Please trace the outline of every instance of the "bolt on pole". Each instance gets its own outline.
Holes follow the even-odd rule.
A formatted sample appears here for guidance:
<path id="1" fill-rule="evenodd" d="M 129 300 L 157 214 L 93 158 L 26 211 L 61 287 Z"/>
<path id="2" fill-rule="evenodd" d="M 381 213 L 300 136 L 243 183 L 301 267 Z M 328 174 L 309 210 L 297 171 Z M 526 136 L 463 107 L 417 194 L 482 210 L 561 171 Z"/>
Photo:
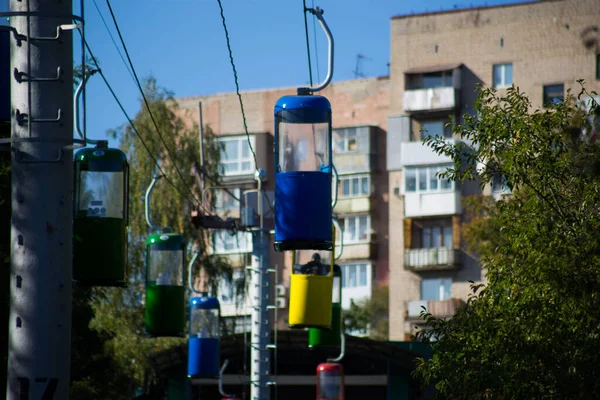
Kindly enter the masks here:
<path id="1" fill-rule="evenodd" d="M 56 30 L 59 26 L 72 24 L 72 2 L 59 0 L 10 0 L 10 22 L 15 34 L 24 35 L 26 40 L 18 42 L 11 34 L 12 181 L 11 263 L 7 399 L 69 399 L 71 346 L 73 172 L 72 144 L 73 140 L 73 57 L 72 30 Z"/>

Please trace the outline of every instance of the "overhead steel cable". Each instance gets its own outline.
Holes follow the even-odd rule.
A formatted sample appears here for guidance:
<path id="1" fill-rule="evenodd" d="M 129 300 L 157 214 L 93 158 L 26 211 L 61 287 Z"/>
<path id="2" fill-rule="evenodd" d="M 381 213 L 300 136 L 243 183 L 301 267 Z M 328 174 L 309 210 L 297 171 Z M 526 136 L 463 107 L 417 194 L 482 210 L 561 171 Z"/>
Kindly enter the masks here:
<path id="1" fill-rule="evenodd" d="M 142 145 L 150 157 L 165 180 L 181 195 L 185 197 L 187 196 L 168 176 L 162 168 L 156 157 L 152 155 L 152 153 L 128 114 L 114 90 L 108 81 L 104 73 L 100 67 L 89 45 L 86 40 L 84 40 L 82 35 L 82 39 L 87 50 L 99 74 L 123 113 L 132 129 L 140 141 Z M 195 203 L 205 211 L 207 211 L 199 202 Z M 80 34 L 82 33 L 78 27 Z"/>
<path id="2" fill-rule="evenodd" d="M 307 50 L 308 60 L 309 76 L 310 80 L 309 80 L 311 88 L 313 86 L 311 58 L 310 51 L 310 50 L 308 27 L 307 17 L 306 12 L 307 14 L 306 0 L 303 0 L 303 13 L 304 15 L 305 33 Z"/>
<path id="3" fill-rule="evenodd" d="M 116 49 L 128 72 L 132 79 L 132 80 L 136 81 L 133 74 L 122 53 L 116 42 L 112 33 L 109 28 L 103 15 L 96 1 L 97 0 L 93 0 L 94 5 L 107 31 L 115 48 Z"/>
<path id="4" fill-rule="evenodd" d="M 222 4 L 221 0 L 217 0 L 220 9 L 220 13 L 225 34 L 227 47 L 228 49 L 230 61 L 232 67 L 236 89 L 236 93 L 238 97 L 240 105 L 243 122 L 244 130 L 247 137 L 249 147 L 254 159 L 255 168 L 258 172 L 258 166 L 256 154 L 253 148 L 248 130 L 244 108 L 243 101 L 240 93 L 238 79 L 237 71 L 235 66 L 231 47 L 230 43 L 229 34 L 227 27 Z"/>
<path id="5" fill-rule="evenodd" d="M 137 84 L 137 85 L 147 109 L 152 122 L 160 139 L 166 150 L 169 157 L 170 157 L 174 167 L 182 182 L 190 194 L 197 204 L 201 203 L 196 197 L 188 185 L 185 184 L 185 179 L 177 166 L 176 160 L 164 139 L 152 112 L 150 105 L 144 92 L 130 56 L 125 42 L 122 35 L 117 21 L 111 5 L 110 0 L 106 0 L 107 5 L 119 37 Z"/>
<path id="6" fill-rule="evenodd" d="M 247 139 L 250 150 L 253 156 L 256 171 L 260 170 L 259 169 L 256 154 L 253 148 L 248 130 L 242 97 L 240 93 L 238 79 L 237 70 L 234 61 L 230 42 L 229 33 L 227 27 L 222 4 L 221 0 L 217 0 L 220 9 L 220 13 L 225 34 L 226 42 L 229 54 L 230 62 L 232 67 L 236 89 L 236 93 L 239 100 L 243 122 L 244 129 Z M 267 203 L 274 215 L 275 211 L 271 202 L 267 200 Z"/>

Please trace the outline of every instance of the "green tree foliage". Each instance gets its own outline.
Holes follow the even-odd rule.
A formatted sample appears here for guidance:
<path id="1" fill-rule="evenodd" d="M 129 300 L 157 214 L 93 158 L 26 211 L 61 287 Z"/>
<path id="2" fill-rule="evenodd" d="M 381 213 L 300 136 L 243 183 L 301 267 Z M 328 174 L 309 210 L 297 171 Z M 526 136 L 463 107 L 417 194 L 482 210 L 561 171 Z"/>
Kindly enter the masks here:
<path id="1" fill-rule="evenodd" d="M 357 302 L 351 301 L 350 309 L 343 312 L 342 318 L 344 322 L 344 330 L 349 333 L 356 331 L 368 331 L 370 339 L 379 340 L 388 340 L 388 335 L 389 323 L 388 319 L 389 301 L 389 286 L 378 286 L 373 290 L 371 298 Z"/>
<path id="2" fill-rule="evenodd" d="M 112 137 L 120 140 L 120 148 L 127 154 L 130 167 L 129 188 L 129 237 L 128 288 L 94 289 L 90 296 L 94 316 L 90 326 L 98 332 L 104 340 L 105 354 L 119 372 L 113 379 L 120 384 L 118 393 L 105 398 L 131 398 L 136 389 L 152 378 L 149 363 L 149 356 L 156 351 L 186 342 L 184 338 L 146 338 L 144 333 L 145 259 L 145 240 L 152 232 L 145 221 L 143 196 L 154 175 L 159 173 L 154 162 L 129 124 L 110 132 Z M 219 277 L 224 276 L 231 281 L 231 266 L 221 258 L 211 255 L 207 248 L 210 239 L 208 231 L 198 230 L 191 224 L 191 213 L 194 202 L 192 195 L 201 202 L 205 208 L 210 208 L 215 200 L 204 195 L 197 185 L 199 179 L 194 174 L 199 159 L 198 142 L 198 126 L 190 122 L 192 117 L 179 108 L 171 93 L 159 87 L 153 77 L 144 81 L 144 90 L 157 125 L 175 160 L 170 158 L 155 128 L 145 104 L 141 100 L 141 108 L 133 122 L 153 157 L 158 159 L 162 169 L 175 188 L 164 179 L 159 180 L 152 193 L 151 210 L 153 223 L 161 227 L 169 227 L 175 232 L 183 234 L 188 244 L 187 261 L 192 255 L 193 243 L 202 251 L 194 267 L 196 276 L 201 265 L 207 277 L 206 287 L 216 291 Z M 214 179 L 218 179 L 218 167 L 221 147 L 208 127 L 205 130 L 205 171 Z M 126 384 L 120 379 L 123 374 L 130 379 Z M 174 162 L 181 173 L 183 181 L 176 171 Z M 97 376 L 92 378 L 101 381 Z"/>
<path id="3" fill-rule="evenodd" d="M 476 115 L 465 115 L 463 124 L 454 126 L 454 133 L 464 141 L 454 144 L 437 137 L 426 140 L 433 149 L 454 159 L 455 166 L 442 175 L 452 179 L 481 179 L 483 185 L 502 175 L 512 189 L 512 195 L 496 202 L 485 199 L 472 199 L 470 206 L 470 224 L 466 227 L 469 249 L 478 253 L 482 264 L 487 270 L 487 284 L 472 284 L 473 292 L 465 305 L 450 320 L 438 319 L 424 312 L 424 317 L 431 330 L 422 331 L 417 337 L 432 342 L 434 357 L 428 361 L 421 360 L 415 374 L 426 384 L 434 384 L 440 399 L 595 399 L 600 391 L 598 365 L 600 361 L 600 210 L 600 145 L 595 138 L 598 131 L 598 106 L 595 102 L 587 114 L 577 99 L 569 93 L 564 101 L 534 111 L 528 98 L 513 86 L 502 98 L 492 89 L 482 89 L 475 107 Z"/>

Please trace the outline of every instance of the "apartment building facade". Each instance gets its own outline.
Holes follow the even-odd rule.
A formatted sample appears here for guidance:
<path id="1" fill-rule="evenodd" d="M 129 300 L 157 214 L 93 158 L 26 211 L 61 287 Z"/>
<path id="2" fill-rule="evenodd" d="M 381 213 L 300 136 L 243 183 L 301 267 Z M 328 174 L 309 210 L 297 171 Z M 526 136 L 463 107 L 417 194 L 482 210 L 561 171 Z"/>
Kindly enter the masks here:
<path id="1" fill-rule="evenodd" d="M 455 182 L 439 179 L 435 174 L 451 165 L 452 160 L 436 154 L 421 142 L 423 135 L 438 135 L 456 141 L 446 124 L 451 117 L 460 122 L 463 114 L 472 112 L 478 84 L 495 87 L 501 94 L 514 83 L 528 95 L 535 107 L 563 98 L 569 88 L 576 94 L 580 87 L 576 80 L 584 79 L 588 90 L 600 90 L 600 10 L 597 0 L 548 0 L 548 1 L 400 16 L 391 18 L 390 77 L 334 82 L 322 92 L 332 103 L 334 163 L 339 174 L 335 212 L 343 228 L 343 251 L 338 261 L 343 271 L 343 308 L 349 308 L 350 302 L 368 298 L 377 285 L 389 285 L 389 340 L 409 340 L 421 323 L 420 313 L 423 306 L 437 316 L 451 316 L 470 294 L 470 281 L 481 281 L 485 278 L 476 258 L 465 252 L 461 231 L 463 221 L 462 198 L 481 193 L 476 182 Z M 179 104 L 197 116 L 198 103 L 202 103 L 202 118 L 226 146 L 222 154 L 223 184 L 237 197 L 254 188 L 254 161 L 245 135 L 239 101 L 235 92 L 178 99 Z M 281 96 L 296 94 L 295 87 L 242 92 L 248 130 L 259 168 L 268 171 L 264 187 L 272 199 L 273 183 L 273 106 Z M 248 233 L 215 232 L 213 251 L 228 257 L 239 275 L 250 262 L 251 238 Z M 271 266 L 278 266 L 278 280 L 273 294 L 279 307 L 279 328 L 286 329 L 291 254 L 271 251 Z M 237 320 L 236 333 L 249 329 L 249 308 L 235 304 L 235 287 L 223 283 L 219 294 L 226 319 Z M 229 216 L 240 216 L 239 202 L 218 188 L 213 188 L 217 194 L 217 213 Z M 498 197 L 506 190 L 499 180 L 483 192 Z M 300 262 L 306 262 L 313 252 L 296 252 Z M 266 209 L 267 219 L 272 218 L 272 210 Z"/>
<path id="2" fill-rule="evenodd" d="M 374 287 L 387 284 L 388 277 L 387 212 L 387 188 L 388 180 L 385 160 L 386 128 L 389 104 L 389 80 L 385 77 L 331 83 L 321 94 L 328 98 L 332 106 L 333 136 L 333 161 L 339 175 L 338 198 L 334 211 L 343 227 L 343 251 L 337 262 L 343 269 L 342 295 L 343 307 L 348 308 L 351 300 L 358 301 L 369 298 Z M 254 180 L 255 164 L 244 129 L 239 100 L 235 93 L 220 94 L 176 99 L 180 106 L 198 116 L 199 103 L 201 103 L 203 125 L 207 123 L 225 146 L 221 154 L 222 186 L 210 189 L 217 197 L 217 213 L 223 216 L 240 217 L 240 203 L 222 189 L 227 188 L 234 196 L 243 198 L 243 192 L 257 188 Z M 296 95 L 296 88 L 247 91 L 241 93 L 250 140 L 256 155 L 257 166 L 267 171 L 267 179 L 263 186 L 271 200 L 274 187 L 274 161 L 273 157 L 274 105 L 282 95 Z M 214 232 L 213 251 L 228 258 L 235 269 L 234 278 L 240 276 L 251 261 L 252 243 L 250 233 L 240 232 L 233 236 L 227 232 Z M 289 295 L 289 282 L 292 260 L 291 253 L 277 253 L 272 250 L 270 256 L 271 267 L 278 266 L 278 276 L 273 295 L 279 311 L 278 329 L 287 329 L 287 299 Z M 250 299 L 244 304 L 235 304 L 235 284 L 229 285 L 225 281 L 220 285 L 219 296 L 226 323 L 234 325 L 234 332 L 249 331 Z M 296 253 L 299 261 L 307 261 L 312 252 L 302 251 Z M 272 209 L 266 205 L 265 214 L 272 227 Z M 251 196 L 244 200 L 254 202 Z"/>
<path id="3" fill-rule="evenodd" d="M 556 0 L 393 17 L 391 21 L 390 113 L 387 136 L 387 164 L 390 193 L 389 207 L 390 277 L 390 340 L 408 340 L 421 323 L 419 315 L 423 307 L 436 316 L 451 316 L 466 299 L 470 291 L 470 281 L 480 281 L 485 278 L 475 258 L 464 251 L 461 234 L 462 216 L 461 198 L 479 192 L 476 183 L 446 181 L 436 178 L 435 173 L 451 165 L 451 159 L 436 154 L 421 142 L 423 135 L 440 135 L 450 140 L 458 140 L 445 125 L 451 116 L 459 121 L 462 115 L 473 111 L 477 85 L 493 86 L 501 93 L 514 84 L 527 94 L 535 108 L 564 97 L 569 88 L 577 95 L 580 88 L 577 79 L 585 79 L 587 89 L 597 91 L 600 87 L 600 4 L 594 0 Z M 496 196 L 504 190 L 501 184 L 494 184 L 485 191 Z"/>

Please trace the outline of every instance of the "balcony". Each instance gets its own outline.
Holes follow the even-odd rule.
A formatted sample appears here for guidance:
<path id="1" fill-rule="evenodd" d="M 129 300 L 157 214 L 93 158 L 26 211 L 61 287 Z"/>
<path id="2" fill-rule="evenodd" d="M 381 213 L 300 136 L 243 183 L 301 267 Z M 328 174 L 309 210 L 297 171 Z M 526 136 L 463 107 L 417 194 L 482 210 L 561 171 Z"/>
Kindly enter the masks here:
<path id="1" fill-rule="evenodd" d="M 454 215 L 461 213 L 461 198 L 460 191 L 456 190 L 432 192 L 410 192 L 404 194 L 405 217 L 409 218 L 431 216 Z"/>
<path id="2" fill-rule="evenodd" d="M 341 256 L 341 260 L 368 260 L 376 258 L 377 254 L 377 247 L 376 243 L 370 242 L 365 243 L 358 243 L 354 244 L 350 243 L 345 243 L 343 247 L 343 252 Z M 336 243 L 336 254 L 338 254 L 339 244 L 340 243 Z"/>
<path id="3" fill-rule="evenodd" d="M 363 213 L 370 212 L 372 208 L 372 202 L 370 197 L 356 197 L 354 198 L 338 198 L 334 211 L 339 214 Z"/>
<path id="4" fill-rule="evenodd" d="M 250 264 L 251 260 L 250 259 L 250 253 L 227 253 L 223 254 L 218 254 L 227 260 L 231 267 L 236 268 L 240 268 Z"/>
<path id="5" fill-rule="evenodd" d="M 415 141 L 411 142 L 405 142 L 400 145 L 400 155 L 399 159 L 400 167 L 420 165 L 431 165 L 449 163 L 453 163 L 453 159 L 450 157 L 442 154 L 438 154 L 429 146 L 420 141 Z M 454 139 L 445 139 L 446 142 L 450 144 L 454 144 Z"/>
<path id="6" fill-rule="evenodd" d="M 342 174 L 346 174 L 372 171 L 373 159 L 372 154 L 360 152 L 349 152 L 347 153 L 338 153 L 333 155 L 333 163 L 335 166 L 338 173 Z"/>
<path id="7" fill-rule="evenodd" d="M 460 307 L 465 304 L 464 300 L 456 298 L 444 300 L 417 300 L 408 302 L 407 313 L 406 317 L 411 320 L 420 319 L 420 315 L 424 308 L 435 317 L 439 318 L 452 317 Z"/>
<path id="8" fill-rule="evenodd" d="M 403 108 L 405 112 L 426 112 L 452 110 L 456 107 L 457 90 L 453 87 L 436 87 L 438 88 L 433 88 L 409 90 L 405 90 L 403 98 Z"/>
<path id="9" fill-rule="evenodd" d="M 444 248 L 419 248 L 417 249 L 406 249 L 404 263 L 405 269 L 413 271 L 449 270 L 454 270 L 459 268 L 460 264 L 460 249 Z"/>

